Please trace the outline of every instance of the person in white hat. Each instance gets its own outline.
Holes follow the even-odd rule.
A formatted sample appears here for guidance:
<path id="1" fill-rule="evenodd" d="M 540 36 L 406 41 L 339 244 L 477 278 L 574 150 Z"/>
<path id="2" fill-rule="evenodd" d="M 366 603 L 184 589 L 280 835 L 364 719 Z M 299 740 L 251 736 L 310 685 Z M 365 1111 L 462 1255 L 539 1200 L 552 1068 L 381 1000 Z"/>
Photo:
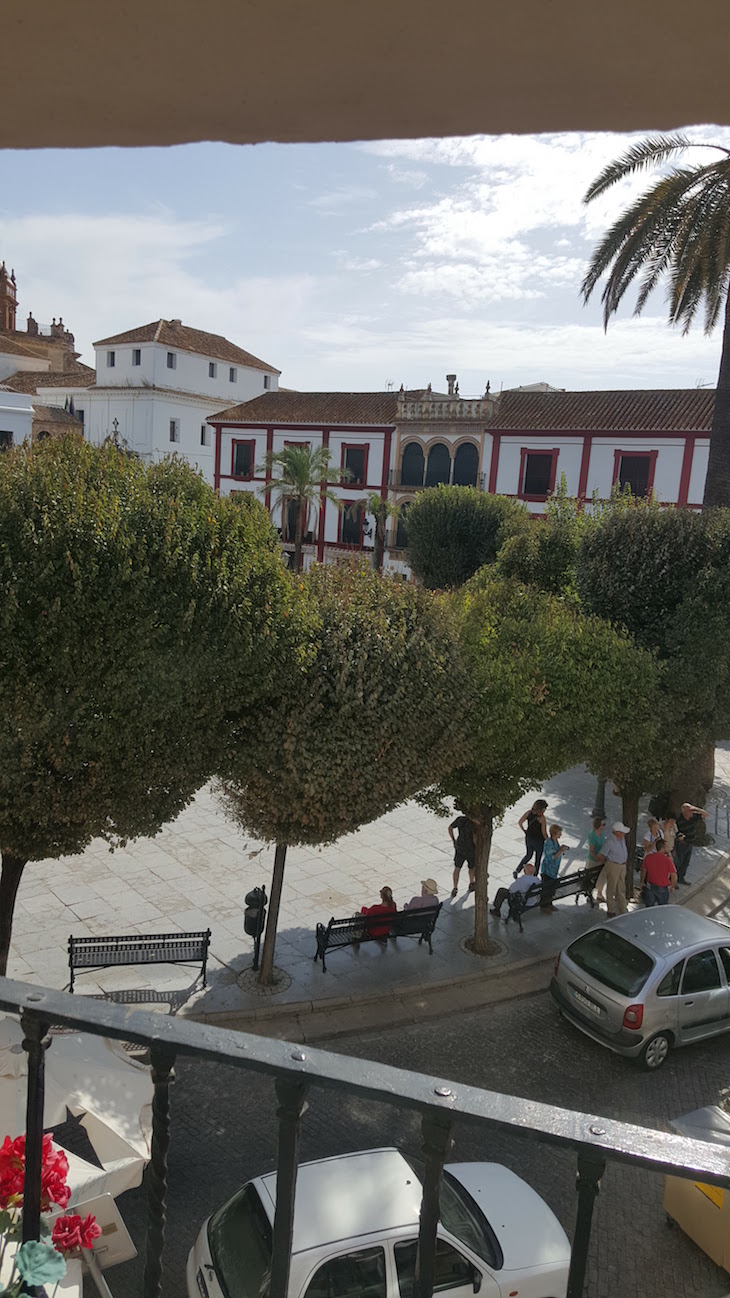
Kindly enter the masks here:
<path id="1" fill-rule="evenodd" d="M 427 878 L 421 882 L 421 894 L 413 897 L 404 907 L 404 909 L 430 908 L 439 905 L 438 892 L 438 887 L 435 881 L 431 878 Z"/>
<path id="2" fill-rule="evenodd" d="M 624 836 L 630 832 L 629 827 L 619 820 L 612 824 L 612 832 L 606 840 L 597 858 L 605 864 L 599 879 L 599 884 L 603 881 L 605 885 L 608 918 L 627 912 L 626 889 L 627 845 Z"/>

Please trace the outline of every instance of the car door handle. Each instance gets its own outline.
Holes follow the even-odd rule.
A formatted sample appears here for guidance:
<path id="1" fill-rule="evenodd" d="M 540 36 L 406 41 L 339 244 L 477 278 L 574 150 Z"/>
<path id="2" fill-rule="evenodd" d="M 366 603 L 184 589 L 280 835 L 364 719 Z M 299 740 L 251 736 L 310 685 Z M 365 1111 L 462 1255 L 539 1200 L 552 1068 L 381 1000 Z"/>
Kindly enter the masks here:
<path id="1" fill-rule="evenodd" d="M 686 1006 L 691 1006 L 695 1003 L 694 1002 L 693 1000 L 688 1000 L 684 1002 L 685 1007 Z"/>

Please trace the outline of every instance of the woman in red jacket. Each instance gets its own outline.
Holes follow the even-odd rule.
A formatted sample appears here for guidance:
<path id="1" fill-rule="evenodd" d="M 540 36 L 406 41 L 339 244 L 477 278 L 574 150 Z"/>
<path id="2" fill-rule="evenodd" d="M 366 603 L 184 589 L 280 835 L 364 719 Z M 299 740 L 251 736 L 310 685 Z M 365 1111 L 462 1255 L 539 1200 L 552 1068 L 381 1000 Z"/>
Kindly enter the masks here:
<path id="1" fill-rule="evenodd" d="M 392 890 L 385 885 L 380 891 L 381 903 L 368 907 L 362 907 L 360 913 L 364 915 L 391 915 L 395 913 L 397 908 L 393 898 Z M 390 920 L 384 922 L 368 923 L 367 928 L 369 936 L 385 942 L 390 931 Z"/>

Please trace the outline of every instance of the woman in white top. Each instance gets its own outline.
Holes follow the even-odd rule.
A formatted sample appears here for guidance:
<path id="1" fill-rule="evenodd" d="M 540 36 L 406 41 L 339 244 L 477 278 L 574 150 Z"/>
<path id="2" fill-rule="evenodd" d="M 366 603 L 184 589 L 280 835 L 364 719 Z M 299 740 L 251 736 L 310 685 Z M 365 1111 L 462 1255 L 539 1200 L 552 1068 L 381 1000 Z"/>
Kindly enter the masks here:
<path id="1" fill-rule="evenodd" d="M 661 836 L 661 831 L 657 819 L 653 818 L 649 818 L 647 822 L 647 832 L 644 837 L 643 842 L 644 851 L 647 855 L 654 851 L 654 845 Z"/>

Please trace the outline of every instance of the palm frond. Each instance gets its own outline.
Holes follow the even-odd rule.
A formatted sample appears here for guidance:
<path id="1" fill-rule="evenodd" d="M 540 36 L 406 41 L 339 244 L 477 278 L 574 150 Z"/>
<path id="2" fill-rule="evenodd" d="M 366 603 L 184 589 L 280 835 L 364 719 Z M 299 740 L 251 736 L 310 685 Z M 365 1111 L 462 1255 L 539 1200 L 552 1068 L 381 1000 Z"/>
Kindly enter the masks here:
<path id="1" fill-rule="evenodd" d="M 680 132 L 671 135 L 651 137 L 632 146 L 619 158 L 608 164 L 590 186 L 583 199 L 584 204 L 588 204 L 627 176 L 655 165 L 661 165 L 675 155 L 691 146 L 691 141 Z"/>

